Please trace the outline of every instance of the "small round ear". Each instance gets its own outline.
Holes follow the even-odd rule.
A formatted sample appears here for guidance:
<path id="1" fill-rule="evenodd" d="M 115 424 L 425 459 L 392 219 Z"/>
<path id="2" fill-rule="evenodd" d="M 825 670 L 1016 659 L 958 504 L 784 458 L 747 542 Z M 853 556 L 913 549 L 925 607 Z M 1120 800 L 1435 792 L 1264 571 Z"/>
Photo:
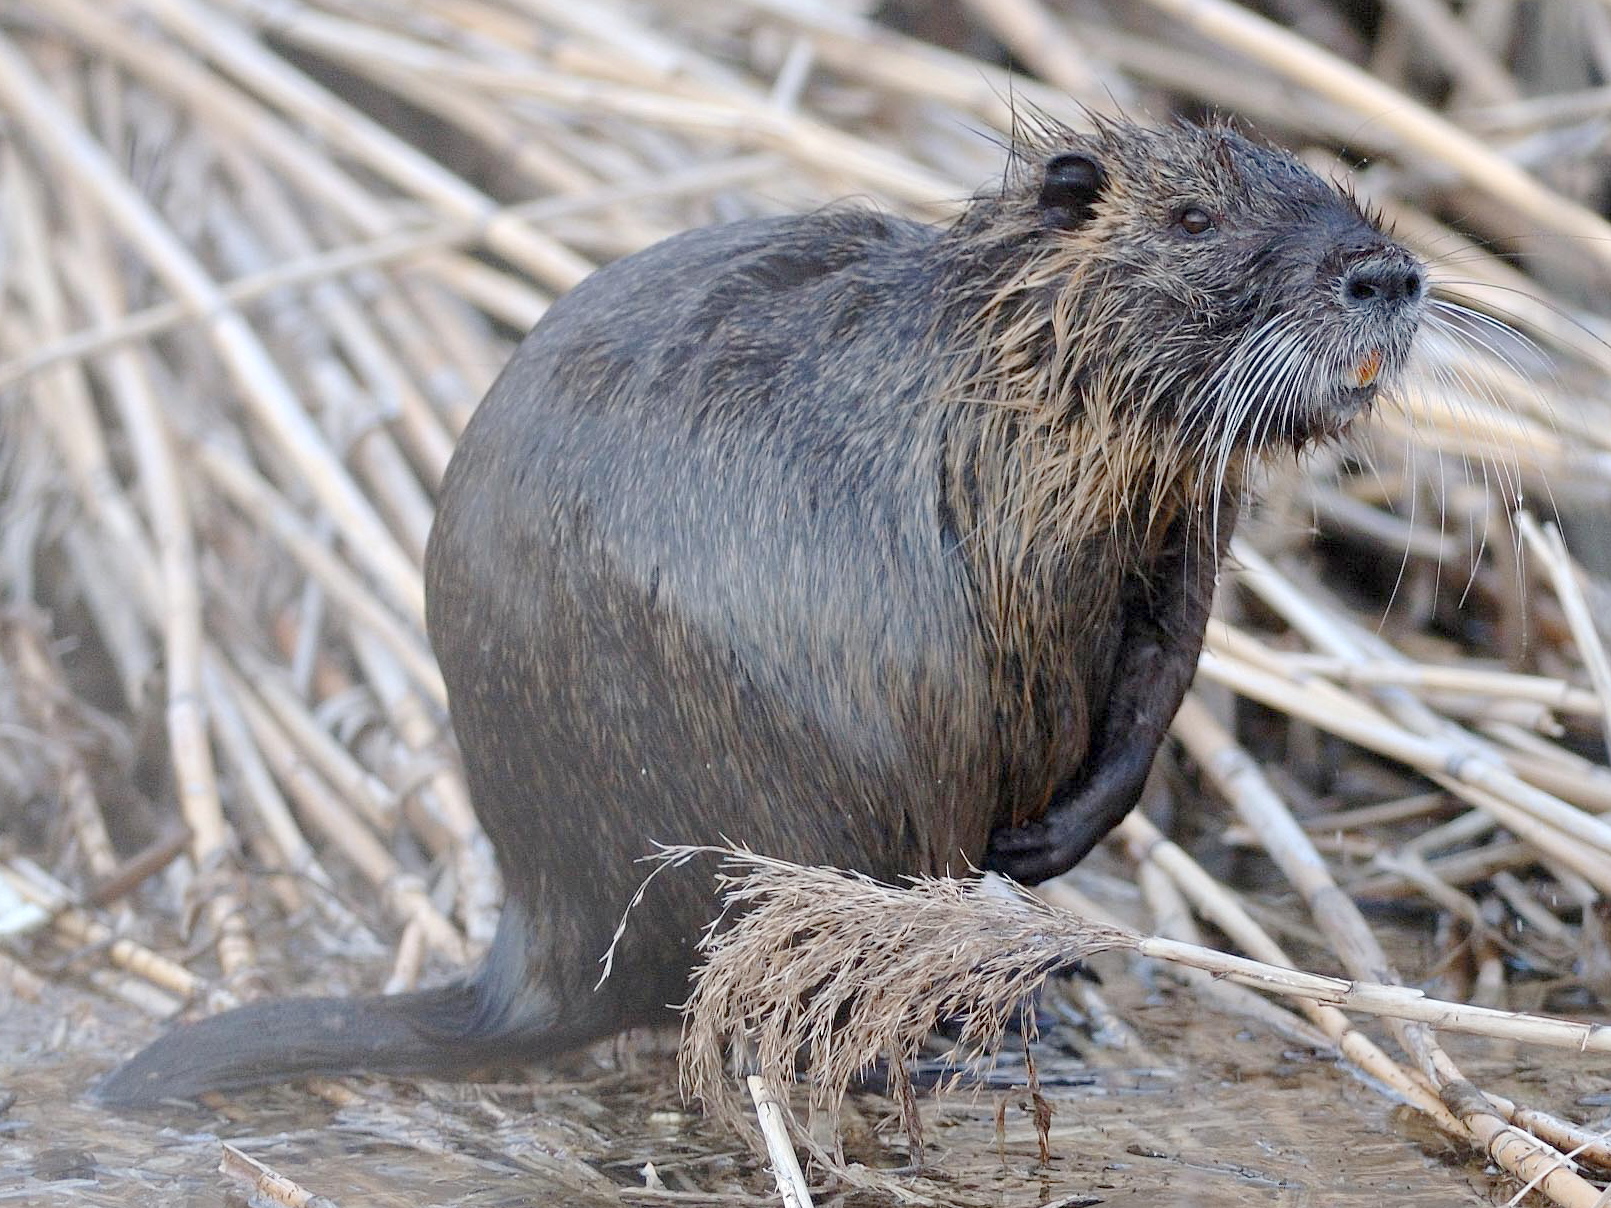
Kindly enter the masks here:
<path id="1" fill-rule="evenodd" d="M 1078 226 L 1091 216 L 1095 202 L 1106 182 L 1106 174 L 1100 162 L 1090 154 L 1079 152 L 1069 152 L 1055 155 L 1047 161 L 1038 201 L 1051 224 L 1066 227 Z"/>

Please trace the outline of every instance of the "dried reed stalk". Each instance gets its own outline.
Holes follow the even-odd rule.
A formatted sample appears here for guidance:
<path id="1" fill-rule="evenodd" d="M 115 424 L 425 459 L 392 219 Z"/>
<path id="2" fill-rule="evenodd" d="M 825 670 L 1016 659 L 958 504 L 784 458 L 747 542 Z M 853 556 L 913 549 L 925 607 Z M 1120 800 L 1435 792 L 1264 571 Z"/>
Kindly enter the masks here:
<path id="1" fill-rule="evenodd" d="M 1552 524 L 1545 530 L 1527 511 L 1519 511 L 1516 517 L 1520 532 L 1531 550 L 1543 563 L 1552 586 L 1565 611 L 1581 656 L 1599 701 L 1603 724 L 1602 735 L 1608 756 L 1611 756 L 1611 663 L 1577 577 L 1578 573 L 1566 549 L 1558 528 Z"/>
<path id="2" fill-rule="evenodd" d="M 412 616 L 424 617 L 417 570 L 401 551 L 372 506 L 333 457 L 328 444 L 312 424 L 295 393 L 257 335 L 237 312 L 226 309 L 210 274 L 159 215 L 130 185 L 109 156 L 57 101 L 11 42 L 0 34 L 0 98 L 101 207 L 116 230 L 145 253 L 168 285 L 198 310 L 217 313 L 209 331 L 245 400 L 254 406 L 259 419 L 303 470 L 305 479 L 353 542 L 353 549 Z"/>
<path id="3" fill-rule="evenodd" d="M 1231 739 L 1195 697 L 1188 697 L 1175 721 L 1174 730 L 1261 841 L 1278 866 L 1303 896 L 1310 913 L 1352 976 L 1397 984 L 1400 978 L 1352 899 L 1336 884 L 1319 853 L 1249 757 Z M 1480 1098 L 1463 1100 L 1465 1121 L 1472 1135 L 1484 1140 L 1490 1157 L 1525 1183 L 1539 1173 L 1539 1163 L 1550 1156 L 1546 1142 L 1566 1140 L 1568 1149 L 1580 1144 L 1567 1123 L 1540 1116 L 1535 1121 L 1544 1140 L 1527 1152 L 1526 1162 L 1512 1145 L 1494 1146 L 1486 1129 L 1472 1127 L 1471 1114 Z M 1395 1031 L 1447 1103 L 1451 1087 L 1470 1084 L 1424 1030 L 1400 1026 Z M 1473 908 L 1468 917 L 1477 927 L 1483 926 L 1481 911 Z M 1580 1198 L 1586 1187 L 1572 1189 L 1573 1197 Z M 1596 1156 L 1605 1156 L 1602 1145 Z"/>
<path id="4" fill-rule="evenodd" d="M 181 965 L 130 940 L 118 937 L 106 924 L 72 905 L 72 895 L 53 878 L 26 859 L 16 859 L 10 866 L 0 865 L 0 877 L 20 898 L 46 910 L 55 931 L 66 941 L 100 951 L 110 963 L 184 997 L 193 996 L 203 988 L 202 981 Z"/>

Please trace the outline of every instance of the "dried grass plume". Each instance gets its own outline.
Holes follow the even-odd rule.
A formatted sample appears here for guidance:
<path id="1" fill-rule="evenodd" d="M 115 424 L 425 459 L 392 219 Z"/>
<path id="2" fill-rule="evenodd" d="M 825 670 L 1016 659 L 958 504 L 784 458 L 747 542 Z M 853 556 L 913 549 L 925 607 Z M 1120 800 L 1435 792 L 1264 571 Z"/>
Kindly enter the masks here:
<path id="1" fill-rule="evenodd" d="M 805 1128 L 789 1108 L 795 1138 L 825 1167 L 843 1173 L 846 1168 L 838 1137 L 838 1113 L 847 1091 L 883 1064 L 917 1163 L 922 1143 L 908 1066 L 938 1021 L 948 1021 L 957 1036 L 946 1058 L 959 1079 L 997 1049 L 1015 1019 L 1033 1039 L 1032 996 L 1050 976 L 1102 951 L 1120 950 L 1196 968 L 1257 989 L 1453 1031 L 1597 1054 L 1611 1054 L 1611 1027 L 1433 999 L 1411 987 L 1341 978 L 1282 967 L 1169 939 L 1138 934 L 1056 908 L 1009 882 L 918 877 L 899 888 L 850 871 L 791 864 L 743 849 L 679 846 L 661 849 L 657 873 L 707 854 L 721 858 L 717 883 L 725 908 L 703 937 L 684 1016 L 680 1061 L 683 1091 L 742 1135 L 750 1134 L 727 1064 L 734 1053 L 775 1088 L 803 1082 L 807 1114 Z"/>
<path id="2" fill-rule="evenodd" d="M 1015 886 L 1003 895 L 989 881 L 918 877 L 904 889 L 841 870 L 800 866 L 745 851 L 672 846 L 660 858 L 672 864 L 713 852 L 723 858 L 718 880 L 726 909 L 700 942 L 702 957 L 686 1007 L 680 1057 L 683 1091 L 742 1134 L 748 1132 L 727 1064 L 736 1051 L 774 1086 L 789 1086 L 803 1068 L 809 1127 L 793 1130 L 820 1162 L 842 1168 L 843 1153 L 823 1150 L 817 1123 L 835 1124 L 845 1092 L 884 1063 L 909 1136 L 919 1137 L 907 1066 L 939 1020 L 954 1022 L 957 1036 L 948 1058 L 960 1074 L 993 1051 L 1016 1019 L 1032 1032 L 1031 997 L 1048 977 L 1097 952 L 1136 946 L 1133 934 L 1057 910 Z"/>

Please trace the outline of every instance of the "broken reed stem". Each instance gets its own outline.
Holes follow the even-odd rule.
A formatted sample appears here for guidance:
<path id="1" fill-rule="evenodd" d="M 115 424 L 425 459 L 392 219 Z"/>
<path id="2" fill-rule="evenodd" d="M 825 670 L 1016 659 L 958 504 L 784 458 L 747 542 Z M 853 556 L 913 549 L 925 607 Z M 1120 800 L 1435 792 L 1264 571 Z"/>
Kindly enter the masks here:
<path id="1" fill-rule="evenodd" d="M 293 123 L 287 122 L 251 93 L 229 84 L 180 49 L 141 34 L 86 0 L 54 0 L 51 14 L 102 58 L 118 64 L 158 94 L 171 97 L 180 108 L 203 114 L 211 136 L 248 149 L 299 187 L 305 200 L 322 209 L 327 221 L 374 236 L 397 230 L 396 207 L 361 184 Z M 433 277 L 459 289 L 467 260 L 455 254 L 430 255 L 422 266 Z M 541 296 L 528 289 L 524 312 L 542 313 Z"/>
<path id="2" fill-rule="evenodd" d="M 1389 980 L 1390 966 L 1385 954 L 1353 902 L 1336 883 L 1308 834 L 1301 829 L 1250 756 L 1237 744 L 1197 696 L 1189 693 L 1178 712 L 1171 730 L 1206 773 L 1221 796 L 1233 805 L 1244 824 L 1257 837 L 1278 867 L 1303 897 L 1312 919 L 1325 934 L 1346 968 L 1357 976 L 1379 981 Z"/>
<path id="3" fill-rule="evenodd" d="M 301 755 L 294 742 L 267 708 L 239 676 L 232 678 L 234 700 L 259 751 L 296 805 L 300 818 L 315 826 L 323 838 L 351 861 L 370 885 L 381 892 L 383 902 L 399 923 L 419 922 L 433 948 L 460 964 L 465 958 L 465 939 L 458 929 L 434 907 L 419 877 L 404 870 L 390 850 Z"/>
<path id="4" fill-rule="evenodd" d="M 282 1206 L 282 1208 L 335 1208 L 334 1202 L 326 1197 L 311 1193 L 292 1180 L 253 1158 L 229 1143 L 222 1143 L 219 1173 L 251 1188 L 253 1200 Z"/>
<path id="5" fill-rule="evenodd" d="M 247 693 L 244 685 L 215 651 L 207 650 L 203 675 L 214 732 L 218 737 L 222 753 L 233 768 L 244 804 L 253 809 L 282 870 L 307 879 L 319 888 L 334 891 L 335 884 L 298 825 L 240 709 L 239 700 Z M 263 860 L 272 866 L 276 861 Z"/>
<path id="6" fill-rule="evenodd" d="M 1561 679 L 1467 667 L 1370 661 L 1358 662 L 1326 655 L 1291 654 L 1271 651 L 1271 655 L 1289 666 L 1295 675 L 1318 675 L 1345 687 L 1397 686 L 1428 692 L 1446 692 L 1536 703 L 1569 714 L 1604 715 L 1604 707 L 1597 692 L 1577 687 Z"/>
<path id="7" fill-rule="evenodd" d="M 1565 1157 L 1538 1139 L 1512 1125 L 1497 1113 L 1480 1091 L 1467 1082 L 1447 1082 L 1441 1090 L 1450 1108 L 1472 1131 L 1487 1152 L 1504 1168 L 1522 1179 L 1524 1188 L 1536 1187 L 1562 1208 L 1605 1208 L 1607 1195 L 1576 1174 Z"/>
<path id="8" fill-rule="evenodd" d="M 280 669 L 246 651 L 236 651 L 235 658 L 250 681 L 254 692 L 302 753 L 339 796 L 353 805 L 379 834 L 388 834 L 397 826 L 401 809 L 398 793 L 367 768 L 316 719 L 308 701 L 299 696 Z"/>
<path id="9" fill-rule="evenodd" d="M 1470 840 L 1501 825 L 1605 892 L 1611 894 L 1611 866 L 1601 845 L 1592 841 L 1605 833 L 1607 824 L 1507 772 L 1484 753 L 1442 737 L 1426 740 L 1402 730 L 1368 704 L 1322 681 L 1291 682 L 1279 675 L 1280 664 L 1260 659 L 1261 665 L 1279 668 L 1274 675 L 1208 650 L 1199 664 L 1200 674 L 1275 709 L 1413 767 L 1478 810 L 1443 826 L 1441 846 Z M 1255 644 L 1243 641 L 1240 646 L 1247 650 Z"/>
<path id="10" fill-rule="evenodd" d="M 716 133 L 777 151 L 799 161 L 802 167 L 842 180 L 852 188 L 872 188 L 917 208 L 932 209 L 943 199 L 966 196 L 966 188 L 890 149 L 873 145 L 806 114 L 782 111 L 761 94 L 709 88 L 691 97 L 558 72 L 534 59 L 517 67 L 470 61 L 408 38 L 320 14 L 290 0 L 284 0 L 271 14 L 274 32 L 307 48 L 332 57 L 359 73 L 389 70 L 413 71 L 459 86 L 536 99 L 572 110 L 583 110 L 693 133 Z M 489 247 L 504 254 L 494 232 L 488 232 Z M 176 0 L 146 0 L 150 3 L 172 4 Z"/>
<path id="11" fill-rule="evenodd" d="M 1221 785 L 1295 885 L 1304 891 L 1314 917 L 1325 926 L 1345 964 L 1355 973 L 1382 980 L 1391 976 L 1382 952 L 1350 899 L 1336 887 L 1320 858 L 1248 757 L 1240 753 L 1198 705 L 1185 707 L 1187 737 L 1194 734 L 1206 766 L 1223 777 Z M 1566 805 L 1514 777 L 1481 740 L 1465 741 L 1463 734 L 1395 687 L 1378 687 L 1379 703 L 1417 736 L 1426 735 L 1446 752 L 1443 768 L 1422 764 L 1421 770 L 1544 851 L 1603 885 L 1607 877 L 1599 854 L 1580 851 L 1581 834 Z M 1347 659 L 1358 659 L 1378 644 L 1374 638 L 1355 634 L 1300 595 L 1264 560 L 1248 550 L 1247 579 L 1261 597 L 1328 653 Z M 1355 717 L 1361 726 L 1388 727 L 1387 717 L 1323 684 L 1309 686 L 1309 693 L 1283 691 L 1283 711 L 1359 741 L 1359 732 L 1349 735 L 1323 718 Z M 1465 1079 L 1427 1033 L 1401 1024 L 1398 1034 L 1427 1077 L 1440 1089 Z M 1469 1110 L 1461 1119 L 1483 1142 L 1493 1160 L 1525 1180 L 1538 1174 L 1536 1166 L 1517 1167 L 1518 1151 L 1511 1146 L 1493 1147 L 1489 1128 L 1472 1128 Z M 1421 890 L 1482 927 L 1479 908 L 1427 876 L 1419 880 Z M 1241 638 L 1231 643 L 1268 666 L 1254 643 Z M 1212 752 L 1234 761 L 1234 769 L 1214 762 Z M 1313 708 L 1305 712 L 1290 706 L 1301 697 Z M 1484 780 L 1499 793 L 1468 784 L 1468 780 Z M 1563 1175 L 1551 1179 L 1557 1186 L 1577 1176 Z M 1581 1185 L 1568 1198 L 1580 1199 Z M 1281 682 L 1272 675 L 1265 686 Z M 1245 681 L 1237 690 L 1248 694 Z"/>
<path id="12" fill-rule="evenodd" d="M 126 938 L 118 938 L 111 929 L 88 912 L 71 905 L 72 898 L 66 889 L 25 858 L 17 857 L 9 866 L 0 864 L 0 877 L 22 898 L 44 909 L 50 916 L 52 926 L 65 941 L 103 953 L 107 962 L 187 999 L 196 997 L 207 984 L 181 965 Z"/>
<path id="13" fill-rule="evenodd" d="M 1217 1006 L 1219 1010 L 1256 1021 L 1280 1036 L 1323 1050 L 1333 1047 L 1334 1039 L 1293 1014 L 1291 1010 L 1245 987 L 1236 985 L 1202 970 L 1177 965 L 1169 966 L 1194 995 Z M 1163 937 L 1189 943 L 1201 943 L 1201 936 L 1181 888 L 1159 864 L 1148 857 L 1144 835 L 1128 836 L 1130 853 L 1137 866 L 1137 882 L 1153 919 L 1153 930 Z M 1034 891 L 1050 903 L 1059 905 L 1059 895 L 1045 885 Z"/>
<path id="14" fill-rule="evenodd" d="M 104 372 L 134 458 L 137 479 L 144 495 L 159 564 L 162 606 L 157 618 L 163 640 L 167 730 L 181 814 L 192 835 L 192 854 L 225 981 L 256 969 L 256 949 L 237 890 L 235 833 L 225 817 L 211 744 L 202 681 L 202 608 L 195 536 L 171 435 L 145 360 L 137 350 L 121 349 L 105 361 Z M 110 247 L 100 230 L 91 235 L 86 222 L 88 275 L 81 290 L 87 311 L 102 322 L 123 311 L 125 301 Z"/>
<path id="15" fill-rule="evenodd" d="M 779 1194 L 785 1208 L 812 1208 L 812 1199 L 796 1154 L 788 1134 L 786 1108 L 783 1101 L 762 1078 L 751 1074 L 745 1081 L 756 1110 L 759 1125 L 771 1163 Z"/>
<path id="16" fill-rule="evenodd" d="M 1605 893 L 1611 894 L 1611 826 L 1524 781 L 1484 755 L 1445 740 L 1424 738 L 1406 731 L 1344 695 L 1322 692 L 1318 684 L 1297 685 L 1205 650 L 1199 665 L 1199 673 L 1271 708 L 1314 725 L 1417 770 L 1541 846 L 1547 846 Z"/>
<path id="17" fill-rule="evenodd" d="M 1293 963 L 1278 943 L 1248 914 L 1234 894 L 1226 890 L 1177 845 L 1164 838 L 1143 814 L 1132 812 L 1120 825 L 1118 832 L 1143 857 L 1163 869 L 1183 891 L 1199 914 L 1219 927 L 1232 942 L 1267 965 L 1289 966 Z M 1298 1006 L 1355 1066 L 1381 1081 L 1452 1135 L 1463 1138 L 1465 1132 L 1425 1083 L 1391 1057 L 1332 1006 L 1318 1001 L 1299 1000 Z"/>
<path id="18" fill-rule="evenodd" d="M 83 373 L 65 369 L 42 377 L 26 398 L 34 419 L 64 469 L 96 540 L 84 542 L 115 560 L 113 568 L 149 616 L 159 612 L 161 591 L 156 557 L 145 526 L 124 490 L 120 490 L 107 439 Z M 43 216 L 44 201 L 30 189 L 31 175 L 9 148 L 4 148 L 9 217 L 14 225 L 17 287 L 28 292 L 35 321 L 0 324 L 0 341 L 12 352 L 25 340 L 47 338 L 66 328 L 66 300 L 48 253 L 53 241 Z M 131 703 L 138 699 L 141 685 L 129 684 L 124 690 Z M 140 658 L 140 665 L 154 665 L 154 658 Z M 109 637 L 108 642 L 116 651 L 118 643 Z M 146 645 L 143 629 L 137 639 Z"/>
<path id="19" fill-rule="evenodd" d="M 106 439 L 89 400 L 88 384 L 77 367 L 65 370 L 56 379 L 62 390 L 63 415 L 51 423 L 65 436 L 71 430 L 74 447 L 62 446 L 66 461 L 83 466 L 86 505 L 116 520 L 115 527 L 130 539 L 119 553 L 133 563 L 141 589 L 132 602 L 163 635 L 167 688 L 167 726 L 179 805 L 191 835 L 191 855 L 203 882 L 202 895 L 225 977 L 237 976 L 255 966 L 255 955 L 234 887 L 234 834 L 224 817 L 199 700 L 196 653 L 200 629 L 194 558 L 188 517 L 163 428 L 142 363 L 126 350 L 106 366 L 108 388 L 128 435 L 151 521 L 150 535 L 122 492 L 106 489 L 115 480 Z M 13 185 L 13 212 L 38 245 L 26 262 L 35 305 L 52 328 L 62 326 L 67 303 L 63 278 L 37 256 L 51 242 L 37 196 L 24 178 Z M 107 265 L 104 241 L 83 219 L 82 206 L 67 207 L 77 222 L 77 272 L 70 274 L 80 303 L 103 313 L 118 309 L 120 292 Z M 0 62 L 6 46 L 0 36 Z"/>
<path id="20" fill-rule="evenodd" d="M 485 223 L 487 247 L 558 291 L 570 288 L 592 271 L 596 265 L 523 222 L 492 221 L 498 206 L 467 182 L 258 42 L 248 25 L 191 0 L 145 0 L 145 9 L 172 34 L 292 117 L 301 121 L 408 195 L 418 197 L 448 214 Z M 302 14 L 297 5 L 289 4 L 271 15 L 244 6 L 247 20 L 266 17 L 278 35 L 295 39 L 293 30 Z M 339 61 L 348 57 L 342 47 L 335 52 Z"/>
<path id="21" fill-rule="evenodd" d="M 211 441 L 187 450 L 209 481 L 263 532 L 272 538 L 351 615 L 352 619 L 389 648 L 413 678 L 441 708 L 446 706 L 446 688 L 422 637 L 422 625 L 409 625 L 366 588 L 360 576 L 311 532 L 309 524 L 250 464 Z"/>
<path id="22" fill-rule="evenodd" d="M 1132 947 L 1142 955 L 1203 968 L 1249 986 L 1387 1018 L 1430 1024 L 1438 1029 L 1590 1053 L 1611 1053 L 1611 1027 L 1431 999 L 1419 990 L 1402 986 L 1349 980 L 1285 969 L 1206 949 L 1157 938 L 1139 938 Z"/>

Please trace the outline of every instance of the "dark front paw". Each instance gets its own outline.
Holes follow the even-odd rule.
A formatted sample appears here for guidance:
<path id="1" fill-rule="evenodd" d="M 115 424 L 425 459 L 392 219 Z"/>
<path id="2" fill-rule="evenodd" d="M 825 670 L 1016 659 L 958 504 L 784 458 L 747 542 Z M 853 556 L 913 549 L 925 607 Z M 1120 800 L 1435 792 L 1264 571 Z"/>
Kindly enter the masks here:
<path id="1" fill-rule="evenodd" d="M 1036 884 L 1067 872 L 1095 847 L 1136 803 L 1146 776 L 1150 750 L 1146 761 L 1134 760 L 1109 767 L 1108 772 L 1058 800 L 1041 820 L 1014 827 L 999 828 L 992 834 L 985 862 L 985 869 L 1001 873 L 1025 885 Z"/>
<path id="2" fill-rule="evenodd" d="M 985 868 L 1008 877 L 1022 884 L 1033 885 L 1057 876 L 1073 867 L 1086 851 L 1072 851 L 1068 836 L 1059 833 L 1060 828 L 1051 822 L 1040 821 L 1013 827 L 999 828 L 992 833 L 985 861 Z"/>

